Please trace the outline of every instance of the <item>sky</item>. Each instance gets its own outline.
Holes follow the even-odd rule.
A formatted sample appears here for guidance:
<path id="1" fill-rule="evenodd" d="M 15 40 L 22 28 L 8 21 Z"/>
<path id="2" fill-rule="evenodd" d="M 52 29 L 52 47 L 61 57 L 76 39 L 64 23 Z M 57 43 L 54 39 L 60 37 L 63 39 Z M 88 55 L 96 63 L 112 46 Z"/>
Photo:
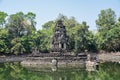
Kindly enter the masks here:
<path id="1" fill-rule="evenodd" d="M 99 14 L 101 10 L 110 8 L 115 11 L 115 12 L 118 18 L 119 16 L 120 18 L 120 0 L 0 0 L 0 11 L 4 11 L 5 12 L 9 15 L 12 14 L 16 14 L 14 13 L 19 12 L 21 11 L 26 14 L 28 12 L 32 12 L 36 14 L 36 20 L 37 24 L 36 26 L 37 30 L 41 29 L 41 26 L 48 21 L 53 20 L 55 20 L 59 14 L 60 13 L 67 16 L 68 17 L 74 16 L 77 21 L 81 23 L 82 21 L 86 21 L 87 23 L 90 27 L 89 29 L 93 31 L 97 29 L 96 28 L 95 20 L 98 19 L 98 14 Z"/>

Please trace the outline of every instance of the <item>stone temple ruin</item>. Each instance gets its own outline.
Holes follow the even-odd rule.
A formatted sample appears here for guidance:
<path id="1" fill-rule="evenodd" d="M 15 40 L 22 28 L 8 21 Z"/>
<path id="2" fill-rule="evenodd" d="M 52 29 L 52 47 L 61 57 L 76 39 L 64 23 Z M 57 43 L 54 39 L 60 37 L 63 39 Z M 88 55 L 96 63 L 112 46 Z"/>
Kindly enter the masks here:
<path id="1" fill-rule="evenodd" d="M 75 52 L 73 56 L 73 52 L 70 52 L 69 47 L 69 41 L 70 43 L 69 37 L 66 32 L 66 29 L 62 22 L 62 20 L 58 20 L 54 29 L 53 36 L 51 37 L 50 50 L 51 48 L 50 53 L 40 53 L 36 51 L 33 53 L 37 53 L 34 55 L 29 56 L 25 59 L 27 60 L 22 61 L 21 63 L 24 67 L 28 67 L 32 69 L 36 69 L 38 72 L 38 69 L 43 70 L 43 68 L 52 69 L 54 72 L 57 68 L 58 69 L 65 67 L 70 68 L 68 67 L 72 68 L 70 67 L 75 68 L 80 68 L 85 66 L 85 61 L 87 60 L 87 56 L 84 52 L 82 55 L 82 53 L 75 55 Z"/>
<path id="2" fill-rule="evenodd" d="M 62 22 L 62 20 L 58 20 L 58 21 L 54 29 L 54 34 L 53 34 L 50 46 L 51 48 L 51 52 L 61 52 L 59 53 L 63 52 L 67 52 L 69 44 L 69 38 L 67 34 L 66 33 L 66 29 Z"/>

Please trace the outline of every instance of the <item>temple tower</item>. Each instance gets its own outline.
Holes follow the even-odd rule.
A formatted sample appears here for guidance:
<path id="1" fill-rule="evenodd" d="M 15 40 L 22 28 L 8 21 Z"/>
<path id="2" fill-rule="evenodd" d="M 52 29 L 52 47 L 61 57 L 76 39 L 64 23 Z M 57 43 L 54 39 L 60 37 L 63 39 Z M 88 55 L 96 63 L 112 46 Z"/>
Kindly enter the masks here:
<path id="1" fill-rule="evenodd" d="M 50 44 L 51 48 L 51 52 L 63 52 L 68 50 L 69 40 L 69 38 L 67 34 L 66 35 L 66 30 L 64 24 L 63 26 L 62 20 L 58 20 L 54 29 L 53 35 L 51 41 L 51 46 Z"/>

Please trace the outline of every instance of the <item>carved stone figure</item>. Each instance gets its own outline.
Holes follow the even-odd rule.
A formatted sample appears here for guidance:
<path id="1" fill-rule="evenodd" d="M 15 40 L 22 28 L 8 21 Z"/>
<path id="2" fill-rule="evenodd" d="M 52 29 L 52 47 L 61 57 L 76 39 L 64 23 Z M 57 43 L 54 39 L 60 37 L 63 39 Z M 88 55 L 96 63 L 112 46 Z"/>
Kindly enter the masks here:
<path id="1" fill-rule="evenodd" d="M 67 34 L 66 35 L 66 30 L 64 24 L 63 26 L 62 20 L 58 20 L 54 29 L 54 33 L 51 40 L 51 45 L 50 43 L 51 47 L 51 52 L 63 52 L 68 50 L 69 40 L 69 38 Z"/>

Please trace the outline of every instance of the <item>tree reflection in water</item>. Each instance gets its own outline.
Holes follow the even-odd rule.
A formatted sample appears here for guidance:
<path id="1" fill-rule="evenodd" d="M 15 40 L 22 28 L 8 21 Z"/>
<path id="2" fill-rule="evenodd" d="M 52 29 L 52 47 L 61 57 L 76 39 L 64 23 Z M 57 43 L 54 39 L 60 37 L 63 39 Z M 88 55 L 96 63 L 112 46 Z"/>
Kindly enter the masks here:
<path id="1" fill-rule="evenodd" d="M 13 62 L 15 63 L 6 63 L 2 64 L 1 62 L 0 67 L 0 80 L 119 80 L 120 78 L 120 64 L 114 63 L 105 63 L 100 65 L 100 69 L 98 71 L 92 72 L 88 72 L 82 69 L 78 70 L 72 69 L 66 70 L 66 69 L 59 71 L 58 69 L 58 73 L 56 70 L 56 72 L 50 71 L 38 71 L 40 72 L 35 71 L 31 71 L 22 67 L 18 62 Z"/>

